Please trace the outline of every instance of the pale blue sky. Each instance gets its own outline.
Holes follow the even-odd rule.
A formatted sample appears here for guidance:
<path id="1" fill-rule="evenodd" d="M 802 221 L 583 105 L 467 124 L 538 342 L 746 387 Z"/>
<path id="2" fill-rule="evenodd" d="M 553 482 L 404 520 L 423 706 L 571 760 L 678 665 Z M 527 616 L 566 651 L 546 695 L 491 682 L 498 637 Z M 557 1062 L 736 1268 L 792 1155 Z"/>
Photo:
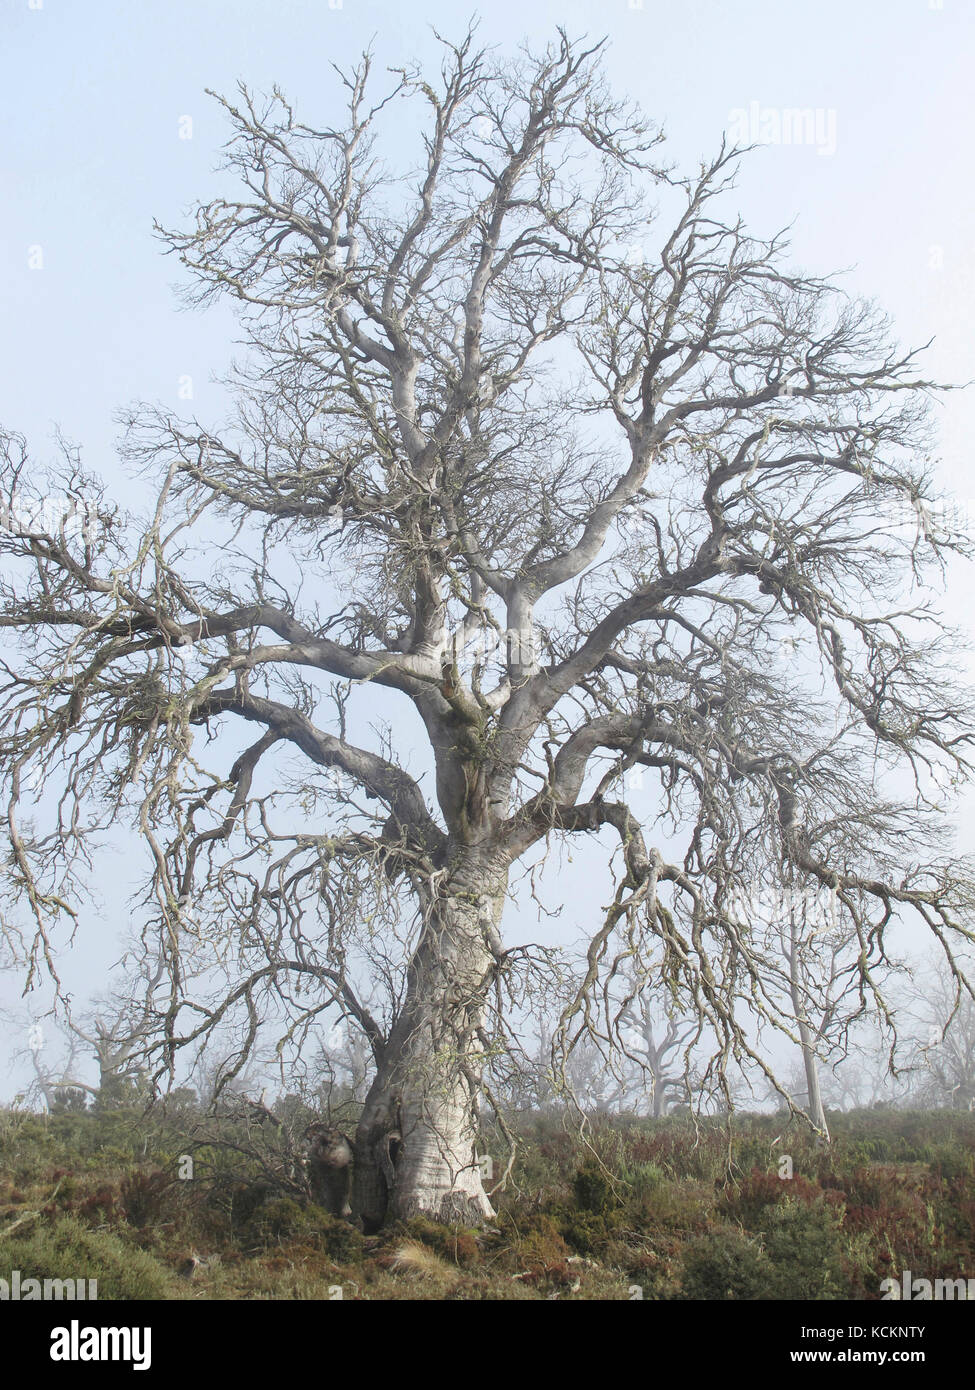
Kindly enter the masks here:
<path id="1" fill-rule="evenodd" d="M 573 35 L 608 36 L 608 78 L 667 128 L 671 155 L 684 164 L 713 153 L 735 112 L 811 108 L 835 138 L 835 152 L 809 144 L 770 145 L 749 157 L 736 201 L 753 229 L 765 234 L 795 220 L 794 259 L 802 269 L 819 273 L 852 266 L 847 285 L 884 305 L 905 344 L 935 338 L 929 373 L 956 382 L 975 378 L 975 188 L 970 174 L 975 122 L 970 79 L 975 55 L 975 5 L 966 0 L 789 0 L 575 3 L 498 0 L 479 8 L 420 0 L 410 5 L 368 0 L 197 0 L 4 0 L 0 20 L 0 176 L 5 197 L 0 232 L 0 279 L 5 329 L 0 338 L 0 421 L 29 433 L 40 458 L 50 453 L 54 425 L 83 447 L 87 463 L 132 497 L 112 461 L 113 412 L 136 397 L 177 407 L 180 378 L 193 377 L 192 411 L 204 419 L 221 411 L 220 391 L 207 378 L 226 366 L 233 323 L 224 309 L 201 315 L 178 311 L 170 289 L 179 269 L 151 236 L 152 218 L 173 226 L 193 199 L 207 196 L 226 125 L 204 87 L 230 92 L 238 77 L 259 90 L 278 82 L 309 124 L 327 123 L 338 99 L 329 63 L 349 64 L 371 43 L 380 67 L 434 56 L 433 26 L 454 38 L 478 12 L 483 41 L 511 47 L 524 38 L 541 43 L 561 24 Z M 975 498 L 970 442 L 975 424 L 975 392 L 950 397 L 941 414 L 945 483 L 964 499 Z M 958 571 L 948 606 L 957 619 L 970 623 L 969 575 Z M 95 976 L 75 965 L 77 988 L 83 993 Z M 30 269 L 31 248 L 41 248 L 43 269 Z M 108 948 L 85 954 L 104 965 Z"/>
<path id="2" fill-rule="evenodd" d="M 329 62 L 348 63 L 373 42 L 379 66 L 432 55 L 431 25 L 456 35 L 475 8 L 443 3 L 345 0 L 339 9 L 322 0 L 160 0 L 136 5 L 127 0 L 46 0 L 35 10 L 24 0 L 6 0 L 3 8 L 0 101 L 5 138 L 0 156 L 6 210 L 0 230 L 0 274 L 9 330 L 0 346 L 0 394 L 5 418 L 43 437 L 55 420 L 87 447 L 92 463 L 108 448 L 116 406 L 136 396 L 175 402 L 178 378 L 193 376 L 197 410 L 208 409 L 207 375 L 226 358 L 226 320 L 177 314 L 168 288 L 177 271 L 149 235 L 153 216 L 171 225 L 185 206 L 212 187 L 211 169 L 226 128 L 205 87 L 230 90 L 238 76 L 261 88 L 278 81 L 311 121 L 325 116 L 336 97 Z M 975 349 L 969 327 L 975 271 L 975 189 L 968 173 L 975 126 L 969 81 L 975 45 L 975 5 L 949 0 L 938 10 L 923 0 L 758 0 L 661 3 L 562 4 L 497 0 L 480 8 L 482 37 L 505 45 L 550 37 L 555 25 L 609 39 L 608 70 L 613 82 L 666 124 L 675 156 L 688 160 L 713 151 L 734 110 L 801 107 L 835 114 L 836 153 L 820 154 L 814 145 L 770 146 L 754 156 L 742 177 L 739 202 L 755 230 L 767 231 L 796 219 L 796 259 L 808 270 L 857 265 L 851 283 L 889 308 L 905 340 L 938 339 L 931 365 L 955 377 L 974 375 Z M 969 414 L 960 406 L 947 423 L 946 447 L 964 451 L 956 421 Z M 28 270 L 29 247 L 43 249 L 44 270 Z M 178 138 L 182 116 L 193 118 L 192 140 Z"/>

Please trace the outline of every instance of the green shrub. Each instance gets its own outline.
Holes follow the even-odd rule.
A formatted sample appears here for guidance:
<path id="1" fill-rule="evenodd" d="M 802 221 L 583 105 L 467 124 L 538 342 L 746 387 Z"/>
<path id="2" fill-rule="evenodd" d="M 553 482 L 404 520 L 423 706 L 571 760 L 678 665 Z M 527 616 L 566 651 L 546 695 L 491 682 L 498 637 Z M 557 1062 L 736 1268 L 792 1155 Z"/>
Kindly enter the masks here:
<path id="1" fill-rule="evenodd" d="M 956 1145 L 940 1145 L 935 1147 L 930 1160 L 931 1172 L 948 1181 L 970 1178 L 975 1174 L 975 1151 Z"/>
<path id="2" fill-rule="evenodd" d="M 338 1263 L 349 1263 L 363 1258 L 363 1237 L 360 1232 L 348 1222 L 332 1215 L 314 1204 L 303 1205 L 291 1197 L 280 1197 L 267 1202 L 255 1210 L 242 1234 L 245 1244 L 264 1247 L 292 1242 L 308 1244 L 326 1253 Z"/>
<path id="3" fill-rule="evenodd" d="M 628 1163 L 621 1166 L 620 1175 L 629 1188 L 628 1201 L 639 1202 L 659 1192 L 668 1183 L 668 1176 L 664 1169 L 655 1162 L 650 1161 L 639 1163 Z"/>
<path id="4" fill-rule="evenodd" d="M 756 1300 L 768 1296 L 770 1270 L 768 1262 L 757 1238 L 749 1237 L 737 1228 L 724 1227 L 692 1240 L 684 1250 L 680 1297 L 689 1300 L 724 1301 L 735 1300 Z"/>
<path id="5" fill-rule="evenodd" d="M 600 1213 L 588 1211 L 568 1212 L 561 1224 L 561 1233 L 566 1243 L 576 1252 L 583 1255 L 599 1254 L 613 1235 L 618 1219 L 618 1212 Z"/>
<path id="6" fill-rule="evenodd" d="M 125 1178 L 120 1185 L 120 1197 L 125 1216 L 129 1223 L 141 1228 L 161 1220 L 168 1207 L 173 1180 L 167 1173 L 158 1170 L 149 1173 L 137 1171 Z"/>
<path id="7" fill-rule="evenodd" d="M 587 1162 L 577 1171 L 573 1184 L 576 1202 L 581 1211 L 604 1215 L 618 1205 L 611 1180 L 599 1165 L 593 1162 Z"/>
<path id="8" fill-rule="evenodd" d="M 51 1223 L 36 1224 L 27 1234 L 15 1233 L 0 1241 L 0 1269 L 20 1271 L 22 1279 L 96 1279 L 99 1300 L 155 1300 L 176 1297 L 173 1274 L 146 1252 L 109 1233 L 89 1229 L 73 1216 L 61 1216 Z"/>
<path id="9" fill-rule="evenodd" d="M 767 1212 L 768 1224 L 764 1237 L 764 1251 L 772 1267 L 766 1298 L 820 1300 L 848 1297 L 848 1277 L 844 1269 L 845 1243 L 842 1230 L 842 1211 L 832 1211 L 823 1200 L 806 1204 L 792 1197 Z"/>

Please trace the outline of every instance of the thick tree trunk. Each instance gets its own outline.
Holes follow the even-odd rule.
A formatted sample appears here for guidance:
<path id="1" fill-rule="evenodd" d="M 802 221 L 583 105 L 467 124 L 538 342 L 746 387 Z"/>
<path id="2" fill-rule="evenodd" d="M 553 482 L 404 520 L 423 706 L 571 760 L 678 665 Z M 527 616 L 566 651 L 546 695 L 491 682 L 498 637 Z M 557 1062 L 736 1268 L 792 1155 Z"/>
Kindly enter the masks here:
<path id="1" fill-rule="evenodd" d="M 486 855 L 467 851 L 434 898 L 424 903 L 424 926 L 409 973 L 403 1008 L 392 1029 L 356 1131 L 353 1212 L 367 1232 L 376 1230 L 385 1219 L 424 1215 L 442 1221 L 476 1225 L 495 1215 L 483 1187 L 475 1149 L 481 1071 L 479 1030 L 483 1024 L 486 998 L 496 965 L 499 925 L 506 884 L 506 865 L 499 870 Z"/>
<path id="2" fill-rule="evenodd" d="M 652 1074 L 652 1115 L 654 1119 L 662 1118 L 664 1111 L 664 1092 L 663 1077 L 654 1069 Z"/>

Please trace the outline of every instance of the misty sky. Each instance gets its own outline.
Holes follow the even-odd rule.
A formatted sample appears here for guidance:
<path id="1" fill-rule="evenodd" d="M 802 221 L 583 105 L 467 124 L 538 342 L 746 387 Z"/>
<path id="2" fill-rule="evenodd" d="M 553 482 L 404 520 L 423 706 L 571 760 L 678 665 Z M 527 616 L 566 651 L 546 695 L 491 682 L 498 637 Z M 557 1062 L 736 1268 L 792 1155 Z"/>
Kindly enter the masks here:
<path id="1" fill-rule="evenodd" d="M 846 269 L 845 285 L 886 308 L 904 345 L 935 340 L 927 360 L 928 375 L 958 383 L 975 378 L 975 188 L 969 172 L 975 129 L 971 84 L 975 7 L 969 0 L 755 0 L 578 4 L 501 0 L 477 8 L 422 0 L 408 6 L 388 0 L 127 0 L 5 0 L 0 21 L 3 217 L 0 223 L 0 283 L 5 331 L 0 339 L 0 421 L 27 433 L 40 460 L 52 455 L 54 426 L 82 447 L 87 465 L 105 476 L 130 505 L 140 497 L 113 460 L 114 412 L 138 398 L 214 419 L 224 412 L 224 395 L 209 377 L 227 368 L 235 324 L 224 307 L 202 315 L 178 309 L 172 290 L 180 269 L 152 235 L 152 219 L 173 227 L 193 200 L 207 197 L 227 125 L 205 88 L 231 92 L 238 77 L 260 91 L 277 82 L 309 124 L 328 124 L 341 97 L 330 64 L 349 65 L 371 44 L 378 68 L 435 59 L 434 27 L 453 39 L 478 12 L 481 41 L 511 49 L 524 39 L 540 45 L 562 24 L 571 35 L 608 36 L 607 74 L 616 91 L 633 96 L 670 136 L 669 155 L 685 168 L 716 150 L 724 130 L 773 142 L 785 108 L 809 108 L 812 138 L 799 143 L 768 143 L 747 159 L 736 200 L 751 229 L 762 236 L 793 222 L 793 262 L 811 274 Z M 975 514 L 970 441 L 975 431 L 975 392 L 953 393 L 939 410 L 943 483 Z M 67 972 L 79 997 L 99 987 L 125 924 L 120 885 L 126 866 L 117 863 L 106 891 L 106 920 Z M 971 630 L 970 572 L 953 570 L 947 611 Z M 578 893 L 587 857 L 577 853 L 565 880 Z M 582 899 L 596 905 L 609 894 L 589 889 Z M 961 845 L 971 850 L 973 836 L 962 826 Z"/>

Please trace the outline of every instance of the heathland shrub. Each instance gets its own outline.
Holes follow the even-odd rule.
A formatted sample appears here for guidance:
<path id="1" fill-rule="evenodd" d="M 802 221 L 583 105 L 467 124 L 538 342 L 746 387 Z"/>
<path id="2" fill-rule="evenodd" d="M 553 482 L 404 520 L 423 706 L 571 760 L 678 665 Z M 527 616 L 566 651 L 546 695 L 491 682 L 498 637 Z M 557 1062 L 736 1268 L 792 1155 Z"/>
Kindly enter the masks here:
<path id="1" fill-rule="evenodd" d="M 723 1301 L 734 1300 L 756 1300 L 767 1296 L 770 1274 L 769 1263 L 757 1237 L 751 1237 L 735 1227 L 720 1227 L 705 1236 L 696 1237 L 685 1247 L 681 1283 L 681 1298 L 691 1300 Z"/>
<path id="2" fill-rule="evenodd" d="M 305 1244 L 323 1252 L 339 1263 L 351 1263 L 363 1258 L 364 1238 L 359 1230 L 346 1221 L 331 1215 L 318 1205 L 301 1203 L 287 1196 L 272 1199 L 254 1210 L 241 1234 L 241 1243 L 245 1246 L 266 1248 L 287 1243 Z"/>
<path id="3" fill-rule="evenodd" d="M 146 1252 L 110 1233 L 91 1230 L 73 1216 L 62 1216 L 53 1221 L 35 1224 L 27 1233 L 16 1232 L 0 1241 L 0 1270 L 20 1270 L 21 1278 L 97 1280 L 97 1295 L 100 1300 L 153 1300 L 175 1297 L 175 1287 L 172 1273 Z"/>
<path id="4" fill-rule="evenodd" d="M 576 1202 L 581 1211 L 602 1215 L 606 1215 L 618 1205 L 612 1181 L 602 1168 L 595 1163 L 590 1162 L 582 1165 L 576 1173 L 573 1184 Z"/>

